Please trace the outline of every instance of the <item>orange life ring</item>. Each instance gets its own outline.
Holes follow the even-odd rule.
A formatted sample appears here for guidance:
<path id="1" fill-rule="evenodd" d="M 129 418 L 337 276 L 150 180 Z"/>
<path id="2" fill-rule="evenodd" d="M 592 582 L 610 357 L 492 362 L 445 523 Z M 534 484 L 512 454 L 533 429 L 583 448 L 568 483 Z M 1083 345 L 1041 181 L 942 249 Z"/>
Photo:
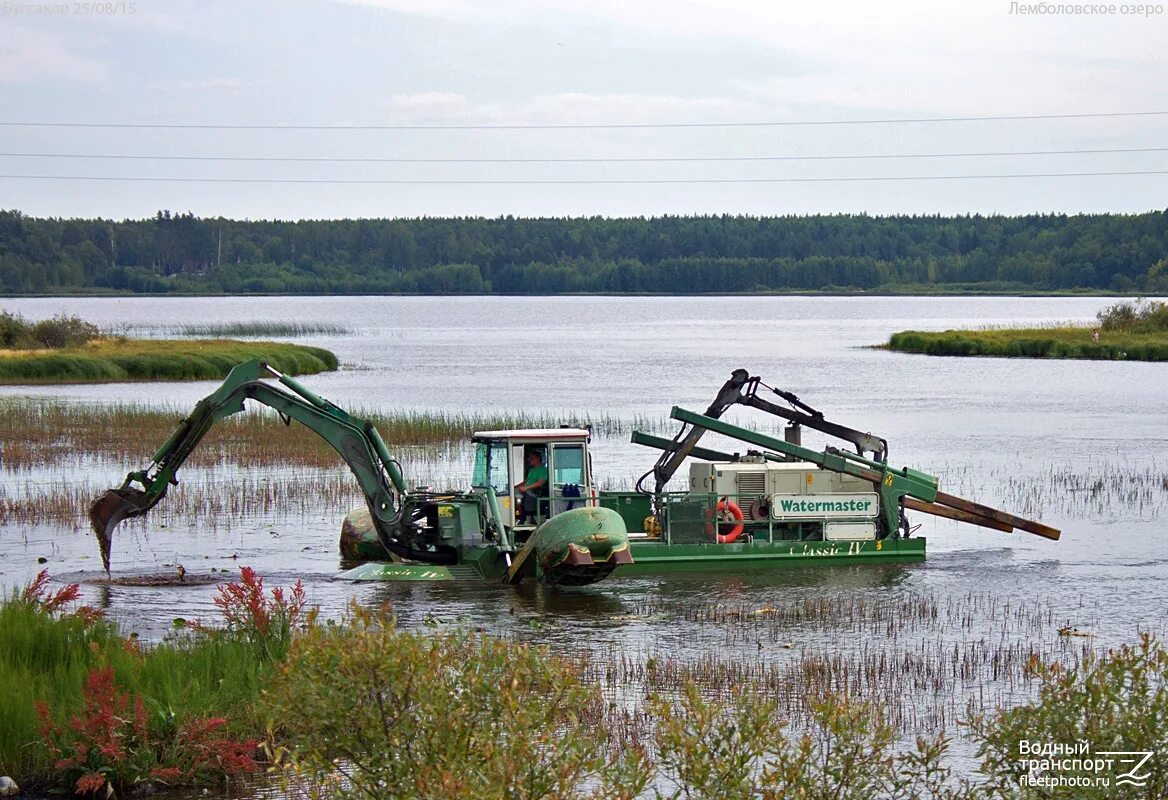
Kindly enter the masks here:
<path id="1" fill-rule="evenodd" d="M 744 530 L 744 515 L 738 505 L 726 497 L 717 502 L 717 518 L 721 518 L 722 514 L 729 513 L 736 523 L 729 532 L 724 534 L 719 531 L 720 524 L 714 523 L 707 524 L 707 533 L 713 537 L 717 543 L 734 543 Z"/>

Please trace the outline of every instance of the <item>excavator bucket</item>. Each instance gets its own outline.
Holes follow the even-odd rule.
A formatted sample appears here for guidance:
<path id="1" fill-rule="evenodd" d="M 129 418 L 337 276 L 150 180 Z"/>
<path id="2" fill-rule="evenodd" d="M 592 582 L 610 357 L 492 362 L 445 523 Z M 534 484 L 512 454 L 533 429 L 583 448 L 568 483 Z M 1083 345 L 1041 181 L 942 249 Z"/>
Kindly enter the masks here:
<path id="1" fill-rule="evenodd" d="M 90 505 L 89 516 L 91 525 L 99 544 L 103 566 L 108 575 L 110 569 L 110 559 L 113 529 L 123 520 L 144 514 L 152 505 L 146 493 L 137 489 L 126 487 L 118 489 L 111 489 L 100 496 Z"/>

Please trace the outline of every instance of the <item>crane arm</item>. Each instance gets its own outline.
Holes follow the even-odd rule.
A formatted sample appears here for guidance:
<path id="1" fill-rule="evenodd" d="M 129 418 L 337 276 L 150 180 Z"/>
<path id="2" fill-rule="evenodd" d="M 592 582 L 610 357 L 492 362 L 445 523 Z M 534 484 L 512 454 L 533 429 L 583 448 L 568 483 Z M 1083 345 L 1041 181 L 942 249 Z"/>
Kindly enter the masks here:
<path id="1" fill-rule="evenodd" d="M 793 393 L 766 385 L 756 376 L 751 376 L 746 369 L 735 369 L 704 414 L 705 418 L 718 419 L 734 404 L 745 405 L 788 420 L 796 425 L 803 425 L 851 443 L 861 456 L 870 451 L 876 459 L 882 462 L 887 461 L 888 447 L 885 439 L 825 419 L 823 413 L 803 402 Z M 653 468 L 638 480 L 636 487 L 641 493 L 649 493 L 644 484 L 651 475 L 654 481 L 653 494 L 659 497 L 666 485 L 694 449 L 706 430 L 703 426 L 683 423 L 682 428 L 664 450 Z M 790 409 L 758 396 L 760 387 L 769 390 L 789 404 Z"/>
<path id="2" fill-rule="evenodd" d="M 347 464 L 360 485 L 382 544 L 392 553 L 425 561 L 430 553 L 415 549 L 404 532 L 401 497 L 407 490 L 397 462 L 390 457 L 386 445 L 372 423 L 353 416 L 256 359 L 236 366 L 217 390 L 199 402 L 191 414 L 154 454 L 149 468 L 129 473 L 120 488 L 112 489 L 95 500 L 90 510 L 90 521 L 101 546 L 103 563 L 108 572 L 112 531 L 121 520 L 144 515 L 165 496 L 170 485 L 176 484 L 178 471 L 215 422 L 244 410 L 246 400 L 253 400 L 275 409 L 287 422 L 299 421 L 331 445 Z M 263 378 L 275 378 L 279 384 L 268 383 Z"/>

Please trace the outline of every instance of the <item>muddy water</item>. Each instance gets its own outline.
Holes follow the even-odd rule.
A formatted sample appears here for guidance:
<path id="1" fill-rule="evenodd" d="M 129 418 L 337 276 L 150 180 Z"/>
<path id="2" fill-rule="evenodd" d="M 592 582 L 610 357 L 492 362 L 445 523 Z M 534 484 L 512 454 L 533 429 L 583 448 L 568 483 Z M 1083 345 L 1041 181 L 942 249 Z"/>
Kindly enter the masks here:
<path id="1" fill-rule="evenodd" d="M 404 625 L 465 625 L 573 651 L 587 648 L 608 664 L 668 658 L 709 679 L 726 663 L 773 682 L 790 679 L 809 658 L 864 660 L 879 652 L 941 659 L 941 652 L 977 663 L 956 677 L 900 675 L 887 681 L 904 703 L 899 720 L 903 733 L 954 725 L 970 699 L 1013 702 L 1031 688 L 994 670 L 991 662 L 1023 647 L 1060 657 L 1133 639 L 1139 630 L 1163 631 L 1168 602 L 1168 365 L 933 358 L 867 350 L 896 330 L 1091 320 L 1107 299 L 903 298 L 332 298 L 160 299 L 13 299 L 2 306 L 33 318 L 66 311 L 108 326 L 128 325 L 142 334 L 180 324 L 262 320 L 340 323 L 349 333 L 300 339 L 335 350 L 344 364 L 338 373 L 309 378 L 310 386 L 341 405 L 366 409 L 470 412 L 556 412 L 569 422 L 578 410 L 621 417 L 665 417 L 673 404 L 702 410 L 732 369 L 741 365 L 843 422 L 880 434 L 890 441 L 891 461 L 938 474 L 947 491 L 1037 517 L 1064 530 L 1062 542 L 987 531 L 916 515 L 931 550 L 927 563 L 900 567 L 835 567 L 753 574 L 611 580 L 579 590 L 454 584 L 358 585 L 337 581 L 336 537 L 345 499 L 196 523 L 164 513 L 119 530 L 114 546 L 115 572 L 123 576 L 168 573 L 181 563 L 189 576 L 228 576 L 247 563 L 274 585 L 301 579 L 326 615 L 339 615 L 347 603 L 392 601 Z M 0 528 L 0 583 L 18 585 L 46 564 L 59 579 L 85 581 L 87 597 L 148 638 L 164 636 L 176 618 L 212 619 L 213 585 L 100 586 L 96 545 L 80 523 Z M 1 388 L 2 395 L 36 394 L 98 402 L 131 400 L 186 408 L 215 387 L 213 383 Z M 2 478 L 6 492 L 114 485 L 134 463 Z M 597 477 L 610 486 L 628 485 L 656 456 L 619 439 L 600 438 L 594 449 Z M 824 600 L 874 622 L 861 624 L 830 618 L 769 622 L 773 609 Z M 464 480 L 467 458 L 456 456 L 440 464 L 418 465 L 419 481 Z M 239 477 L 214 473 L 190 478 L 225 491 Z M 920 604 L 937 611 L 934 623 L 908 624 Z M 1056 631 L 1066 624 L 1094 634 L 1071 640 Z M 879 687 L 853 682 L 846 689 L 879 695 Z M 711 447 L 737 448 L 710 435 Z M 772 425 L 742 412 L 737 420 Z M 143 462 L 156 442 L 142 447 Z"/>

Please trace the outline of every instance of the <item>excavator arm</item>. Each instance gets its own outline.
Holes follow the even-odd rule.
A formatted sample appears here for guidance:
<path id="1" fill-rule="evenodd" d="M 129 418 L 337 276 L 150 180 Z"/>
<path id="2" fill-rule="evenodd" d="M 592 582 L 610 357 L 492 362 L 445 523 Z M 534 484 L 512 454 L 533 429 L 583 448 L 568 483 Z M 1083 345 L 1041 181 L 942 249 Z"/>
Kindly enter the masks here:
<path id="1" fill-rule="evenodd" d="M 802 425 L 819 431 L 852 444 L 860 456 L 870 451 L 877 461 L 886 462 L 888 453 L 887 441 L 882 438 L 825 419 L 822 413 L 803 402 L 793 393 L 766 385 L 756 376 L 751 376 L 746 369 L 735 369 L 703 416 L 716 420 L 734 404 L 745 405 L 788 420 L 795 426 Z M 651 492 L 644 485 L 650 475 L 654 480 L 653 495 L 660 496 L 665 486 L 685 460 L 690 456 L 707 429 L 701 426 L 685 424 L 671 442 L 662 444 L 663 453 L 650 471 L 641 476 L 636 485 L 638 491 L 647 494 Z M 768 390 L 792 406 L 788 409 L 758 395 L 760 388 Z"/>
<path id="2" fill-rule="evenodd" d="M 421 548 L 409 535 L 410 526 L 403 525 L 405 486 L 398 463 L 390 457 L 386 444 L 372 423 L 353 416 L 307 389 L 294 379 L 255 359 L 236 366 L 217 390 L 197 404 L 192 413 L 153 455 L 149 468 L 129 473 L 122 485 L 99 496 L 90 508 L 90 521 L 101 547 L 103 565 L 108 573 L 113 530 L 122 520 L 144 515 L 165 496 L 169 486 L 177 483 L 177 472 L 215 422 L 244 410 L 246 399 L 274 408 L 286 422 L 299 421 L 330 444 L 347 464 L 361 486 L 381 543 L 392 553 L 420 561 L 445 561 L 447 556 Z M 263 380 L 274 377 L 278 384 Z"/>

